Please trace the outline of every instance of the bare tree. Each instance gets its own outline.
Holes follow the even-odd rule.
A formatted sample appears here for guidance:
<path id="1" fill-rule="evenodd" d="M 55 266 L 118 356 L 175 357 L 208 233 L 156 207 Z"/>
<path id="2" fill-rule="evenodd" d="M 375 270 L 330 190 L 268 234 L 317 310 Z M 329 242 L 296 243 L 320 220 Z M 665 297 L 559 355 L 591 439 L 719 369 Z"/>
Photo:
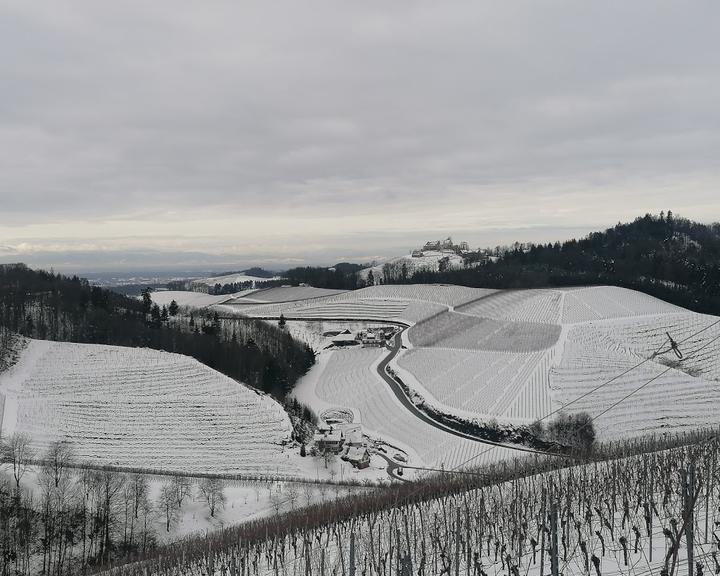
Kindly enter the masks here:
<path id="1" fill-rule="evenodd" d="M 175 521 L 177 517 L 176 498 L 175 488 L 172 482 L 164 483 L 161 488 L 159 500 L 160 508 L 165 512 L 166 524 L 166 532 L 170 531 L 171 526 Z"/>
<path id="2" fill-rule="evenodd" d="M 205 478 L 200 485 L 200 491 L 204 500 L 208 506 L 211 517 L 214 517 L 218 507 L 222 507 L 225 503 L 224 486 L 223 481 L 217 478 Z"/>
<path id="3" fill-rule="evenodd" d="M 288 487 L 287 492 L 287 498 L 290 504 L 292 509 L 294 509 L 296 505 L 299 495 L 298 487 L 295 483 L 291 483 Z"/>
<path id="4" fill-rule="evenodd" d="M 177 505 L 178 509 L 181 509 L 184 501 L 186 497 L 190 495 L 191 490 L 191 486 L 190 482 L 188 478 L 184 476 L 174 476 L 172 480 L 172 484 L 175 491 L 175 498 Z"/>
<path id="5" fill-rule="evenodd" d="M 43 462 L 42 469 L 42 474 L 53 484 L 55 488 L 58 488 L 67 475 L 69 470 L 75 462 L 75 455 L 71 444 L 64 440 L 59 440 L 51 443 Z"/>
<path id="6" fill-rule="evenodd" d="M 313 498 L 314 492 L 314 488 L 312 484 L 306 483 L 303 487 L 303 493 L 306 505 L 306 506 L 310 506 Z"/>
<path id="7" fill-rule="evenodd" d="M 21 432 L 15 432 L 6 438 L 2 444 L 2 452 L 3 460 L 11 466 L 13 478 L 15 479 L 16 487 L 19 493 L 21 480 L 26 472 L 34 453 L 31 444 L 31 439 L 28 434 Z"/>
<path id="8" fill-rule="evenodd" d="M 278 515 L 283 502 L 279 492 L 271 492 L 270 496 L 270 500 L 274 510 L 277 516 Z"/>
<path id="9" fill-rule="evenodd" d="M 72 516 L 75 511 L 79 489 L 67 467 L 72 460 L 72 453 L 60 442 L 54 442 L 50 446 L 44 460 L 38 479 L 41 490 L 40 508 L 40 518 L 43 528 L 42 548 L 43 558 L 43 572 L 50 573 L 61 573 L 63 565 L 68 561 L 68 548 L 74 546 L 74 539 L 72 535 Z"/>

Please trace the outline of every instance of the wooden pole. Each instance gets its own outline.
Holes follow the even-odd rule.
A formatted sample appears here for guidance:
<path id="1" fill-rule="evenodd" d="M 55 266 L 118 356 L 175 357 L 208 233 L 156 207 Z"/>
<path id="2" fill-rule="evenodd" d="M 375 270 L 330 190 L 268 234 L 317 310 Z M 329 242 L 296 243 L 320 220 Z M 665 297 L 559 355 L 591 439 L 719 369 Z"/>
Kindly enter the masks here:
<path id="1" fill-rule="evenodd" d="M 689 467 L 688 474 L 684 476 L 685 508 L 684 520 L 685 524 L 685 532 L 687 549 L 688 569 L 688 576 L 693 576 L 694 570 L 694 509 L 693 505 L 694 501 L 695 483 L 695 462 L 691 461 Z"/>
<path id="2" fill-rule="evenodd" d="M 460 509 L 459 507 L 454 511 L 456 512 L 455 517 L 455 576 L 460 576 Z"/>
<path id="3" fill-rule="evenodd" d="M 552 576 L 559 576 L 559 565 L 558 542 L 558 514 L 557 505 L 554 501 L 551 505 L 550 525 L 551 537 L 551 572 Z"/>
<path id="4" fill-rule="evenodd" d="M 350 547 L 349 570 L 349 576 L 355 576 L 355 541 L 354 532 L 351 532 L 350 537 Z"/>

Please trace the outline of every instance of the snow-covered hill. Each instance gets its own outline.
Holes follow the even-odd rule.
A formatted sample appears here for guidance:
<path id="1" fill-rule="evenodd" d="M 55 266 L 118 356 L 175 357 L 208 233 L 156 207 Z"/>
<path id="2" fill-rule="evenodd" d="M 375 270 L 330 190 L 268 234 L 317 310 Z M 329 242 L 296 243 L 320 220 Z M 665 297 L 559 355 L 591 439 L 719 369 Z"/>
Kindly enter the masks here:
<path id="1" fill-rule="evenodd" d="M 426 402 L 445 412 L 468 418 L 522 424 L 529 423 L 567 405 L 567 411 L 586 411 L 595 416 L 599 439 L 613 439 L 657 431 L 670 431 L 720 424 L 720 413 L 711 408 L 720 402 L 720 325 L 710 326 L 719 319 L 691 312 L 636 291 L 610 286 L 528 290 L 488 290 L 440 285 L 380 285 L 321 298 L 243 307 L 244 315 L 271 318 L 284 314 L 287 319 L 382 320 L 406 323 L 410 328 L 404 335 L 405 349 L 401 350 L 390 366 Z M 336 355 L 321 375 L 315 375 L 316 400 L 366 414 L 379 408 L 371 408 L 367 401 L 383 387 L 372 367 L 373 361 L 360 350 L 337 352 L 329 350 L 320 355 Z M 383 427 L 383 437 L 411 447 L 427 465 L 453 460 L 451 453 L 460 443 L 452 438 L 431 453 L 419 431 L 405 433 L 399 414 L 395 433 Z M 608 408 L 646 381 L 657 376 L 652 383 L 633 395 L 622 407 Z M 670 350 L 667 332 L 680 344 L 685 357 L 681 363 Z M 368 373 L 361 377 L 356 367 L 362 355 Z M 621 373 L 647 358 L 647 363 L 619 377 Z M 595 394 L 591 390 L 613 378 Z M 568 403 L 589 392 L 584 401 Z M 337 388 L 330 395 L 327 381 Z M 344 373 L 345 363 L 353 376 Z"/>
<path id="2" fill-rule="evenodd" d="M 412 256 L 413 253 L 388 259 L 374 266 L 360 270 L 359 277 L 366 281 L 371 270 L 376 282 L 384 277 L 384 266 L 388 265 L 400 271 L 404 268 L 409 278 L 413 273 L 421 271 L 431 271 L 435 272 L 439 270 L 441 261 L 445 260 L 448 269 L 459 268 L 463 268 L 463 258 L 453 250 L 431 250 L 427 251 L 423 251 L 421 255 Z"/>
<path id="3" fill-rule="evenodd" d="M 291 426 L 288 416 L 277 402 L 185 356 L 147 349 L 30 340 L 14 366 L 0 375 L 0 396 L 4 398 L 4 417 L 0 418 L 4 435 L 19 431 L 28 433 L 40 454 L 52 440 L 67 440 L 73 444 L 79 460 L 94 464 L 169 471 L 257 474 L 296 474 L 295 457 L 284 452 L 283 444 L 290 436 Z"/>

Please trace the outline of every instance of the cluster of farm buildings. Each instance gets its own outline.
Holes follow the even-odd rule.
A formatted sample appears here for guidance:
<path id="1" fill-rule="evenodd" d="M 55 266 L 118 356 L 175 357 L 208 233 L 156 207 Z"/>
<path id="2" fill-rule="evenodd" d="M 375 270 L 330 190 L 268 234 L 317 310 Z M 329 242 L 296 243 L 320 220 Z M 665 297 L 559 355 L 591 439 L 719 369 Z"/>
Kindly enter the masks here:
<path id="1" fill-rule="evenodd" d="M 320 454 L 329 453 L 337 455 L 359 469 L 367 468 L 370 464 L 370 453 L 359 424 L 344 424 L 340 423 L 333 425 L 321 422 L 318 427 L 313 440 L 315 448 Z"/>
<path id="2" fill-rule="evenodd" d="M 377 326 L 364 329 L 354 333 L 348 329 L 335 333 L 330 334 L 332 344 L 338 347 L 356 346 L 360 345 L 363 347 L 381 347 L 390 342 L 398 330 L 395 326 L 385 325 L 387 326 Z"/>

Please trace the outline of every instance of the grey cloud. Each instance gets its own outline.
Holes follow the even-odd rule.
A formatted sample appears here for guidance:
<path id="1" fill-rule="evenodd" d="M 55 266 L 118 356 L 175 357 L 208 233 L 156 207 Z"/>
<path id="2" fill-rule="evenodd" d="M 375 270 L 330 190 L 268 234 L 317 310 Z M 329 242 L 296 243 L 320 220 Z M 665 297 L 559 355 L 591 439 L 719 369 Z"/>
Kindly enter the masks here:
<path id="1" fill-rule="evenodd" d="M 529 222 L 515 220 L 518 203 L 540 201 L 547 212 L 534 226 L 585 225 L 594 213 L 598 223 L 609 224 L 624 215 L 620 207 L 628 195 L 653 199 L 647 210 L 678 204 L 663 181 L 688 182 L 683 199 L 687 213 L 719 219 L 720 206 L 706 210 L 709 191 L 717 188 L 720 129 L 720 40 L 716 32 L 720 5 L 710 1 L 510 2 L 227 2 L 211 3 L 144 2 L 100 3 L 90 1 L 34 3 L 11 0 L 0 7 L 0 150 L 0 229 L 44 222 L 125 218 L 153 223 L 171 209 L 189 220 L 197 211 L 248 218 L 267 211 L 314 212 L 334 219 L 354 210 L 379 218 L 405 208 L 423 231 L 436 211 L 453 204 L 475 212 L 480 223 L 489 210 L 519 230 Z M 587 205 L 586 219 L 560 222 L 569 201 Z M 297 245 L 313 243 L 311 230 Z M 434 204 L 439 195 L 447 204 Z"/>

